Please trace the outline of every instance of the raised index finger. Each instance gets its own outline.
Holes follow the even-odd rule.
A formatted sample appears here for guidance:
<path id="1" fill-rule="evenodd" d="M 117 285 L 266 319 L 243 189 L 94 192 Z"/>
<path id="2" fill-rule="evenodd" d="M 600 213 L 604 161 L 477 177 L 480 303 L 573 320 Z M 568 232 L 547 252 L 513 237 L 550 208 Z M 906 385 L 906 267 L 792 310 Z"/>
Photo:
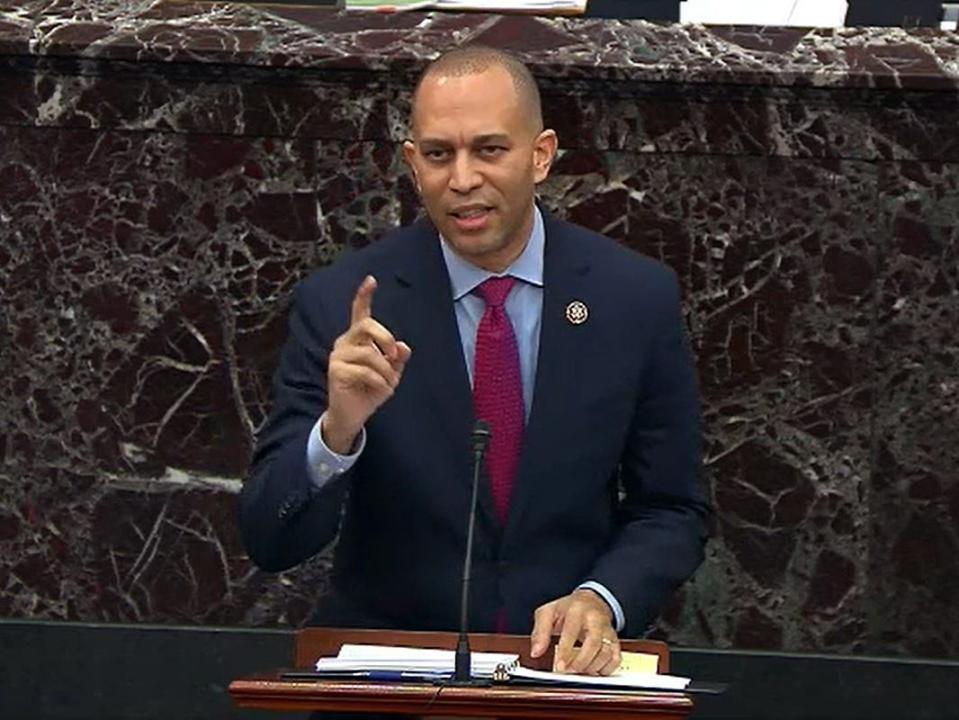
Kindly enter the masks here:
<path id="1" fill-rule="evenodd" d="M 373 296 L 377 286 L 376 278 L 371 275 L 367 275 L 363 280 L 357 290 L 352 303 L 351 312 L 351 325 L 355 325 L 365 319 L 372 317 L 372 308 Z"/>

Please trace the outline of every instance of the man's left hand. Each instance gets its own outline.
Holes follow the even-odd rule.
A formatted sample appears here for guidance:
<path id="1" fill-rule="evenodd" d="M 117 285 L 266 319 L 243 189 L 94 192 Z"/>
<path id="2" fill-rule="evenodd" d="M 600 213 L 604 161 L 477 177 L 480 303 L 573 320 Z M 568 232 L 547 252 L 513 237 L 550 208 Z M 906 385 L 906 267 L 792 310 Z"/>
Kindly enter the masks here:
<path id="1" fill-rule="evenodd" d="M 619 640 L 613 626 L 613 615 L 611 610 L 600 596 L 588 589 L 578 589 L 571 594 L 540 606 L 534 613 L 534 625 L 531 637 L 531 654 L 533 658 L 542 656 L 549 647 L 551 636 L 558 634 L 559 638 L 554 655 L 554 671 L 559 672 L 593 675 L 609 675 L 617 669 L 621 660 Z M 574 646 L 577 641 L 582 644 L 578 647 Z"/>

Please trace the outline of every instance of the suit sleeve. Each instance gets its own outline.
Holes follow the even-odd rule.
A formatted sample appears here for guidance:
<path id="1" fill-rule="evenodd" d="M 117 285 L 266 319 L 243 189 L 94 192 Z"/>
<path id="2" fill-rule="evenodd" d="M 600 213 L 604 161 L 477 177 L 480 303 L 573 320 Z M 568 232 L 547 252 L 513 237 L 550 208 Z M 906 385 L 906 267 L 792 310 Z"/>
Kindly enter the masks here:
<path id="1" fill-rule="evenodd" d="M 287 338 L 273 382 L 273 410 L 258 437 L 250 475 L 240 495 L 239 525 L 245 546 L 252 560 L 264 570 L 278 571 L 290 568 L 317 553 L 336 536 L 350 472 L 333 478 L 319 489 L 311 480 L 307 465 L 307 444 L 313 427 L 327 406 L 326 380 L 328 359 L 334 338 L 326 323 L 317 294 L 308 292 L 302 282 L 294 291 Z"/>
<path id="2" fill-rule="evenodd" d="M 632 421 L 620 467 L 623 490 L 618 528 L 608 551 L 599 557 L 588 579 L 601 583 L 613 594 L 625 611 L 625 635 L 641 635 L 662 609 L 678 585 L 685 581 L 702 562 L 709 508 L 702 484 L 702 439 L 700 403 L 698 385 L 682 317 L 678 286 L 672 271 L 660 301 Z"/>

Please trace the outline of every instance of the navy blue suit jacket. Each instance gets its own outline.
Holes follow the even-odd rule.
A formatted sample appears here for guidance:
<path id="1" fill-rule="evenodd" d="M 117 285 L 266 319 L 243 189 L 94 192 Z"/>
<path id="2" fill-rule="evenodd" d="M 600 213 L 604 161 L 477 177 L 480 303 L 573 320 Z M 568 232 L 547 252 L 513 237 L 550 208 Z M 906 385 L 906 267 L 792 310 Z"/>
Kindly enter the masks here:
<path id="1" fill-rule="evenodd" d="M 320 551 L 339 533 L 332 578 L 333 592 L 321 600 L 316 620 L 319 624 L 447 630 L 456 629 L 471 480 L 470 434 L 473 418 L 470 387 L 451 299 L 451 289 L 436 230 L 424 219 L 309 276 L 295 288 L 288 338 L 274 380 L 274 408 L 260 435 L 251 475 L 241 496 L 240 525 L 251 558 L 267 571 L 288 569 Z M 643 632 L 675 589 L 702 561 L 707 507 L 701 485 L 701 434 L 698 390 L 681 316 L 678 287 L 672 271 L 603 237 L 545 214 L 544 297 L 540 349 L 533 401 L 507 522 L 499 528 L 487 483 L 481 488 L 472 580 L 471 630 L 492 631 L 498 609 L 504 607 L 509 631 L 528 633 L 537 606 L 565 595 L 586 579 L 598 580 L 612 592 L 625 610 L 627 635 Z M 308 434 L 326 405 L 326 364 L 334 339 L 347 329 L 354 292 L 368 272 L 378 277 L 373 316 L 414 350 L 396 394 L 367 422 L 367 447 L 353 468 L 318 491 L 310 482 L 305 463 Z M 566 306 L 576 299 L 589 307 L 588 321 L 577 325 L 567 321 Z"/>

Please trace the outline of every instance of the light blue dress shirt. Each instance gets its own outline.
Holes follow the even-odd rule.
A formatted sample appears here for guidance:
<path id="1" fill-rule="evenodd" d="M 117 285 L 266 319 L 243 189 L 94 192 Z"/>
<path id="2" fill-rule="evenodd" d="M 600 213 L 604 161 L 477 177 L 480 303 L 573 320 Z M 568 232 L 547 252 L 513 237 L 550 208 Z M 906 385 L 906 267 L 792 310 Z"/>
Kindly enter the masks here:
<path id="1" fill-rule="evenodd" d="M 509 276 L 518 280 L 511 290 L 505 304 L 505 309 L 514 329 L 519 357 L 526 421 L 530 415 L 536 374 L 542 316 L 545 234 L 542 215 L 537 206 L 534 210 L 534 222 L 530 237 L 522 253 L 503 273 L 497 274 L 471 264 L 455 253 L 445 239 L 441 239 L 441 248 L 450 279 L 456 320 L 459 331 L 466 365 L 471 385 L 473 381 L 476 331 L 486 306 L 484 299 L 471 292 L 489 277 Z M 352 455 L 338 455 L 327 448 L 320 434 L 321 417 L 308 438 L 307 463 L 310 476 L 315 486 L 321 487 L 333 477 L 348 470 L 362 453 L 366 440 L 365 430 L 361 432 L 357 449 Z M 621 605 L 606 587 L 595 581 L 588 581 L 577 587 L 592 590 L 601 596 L 613 611 L 617 632 L 625 626 L 625 620 Z"/>

